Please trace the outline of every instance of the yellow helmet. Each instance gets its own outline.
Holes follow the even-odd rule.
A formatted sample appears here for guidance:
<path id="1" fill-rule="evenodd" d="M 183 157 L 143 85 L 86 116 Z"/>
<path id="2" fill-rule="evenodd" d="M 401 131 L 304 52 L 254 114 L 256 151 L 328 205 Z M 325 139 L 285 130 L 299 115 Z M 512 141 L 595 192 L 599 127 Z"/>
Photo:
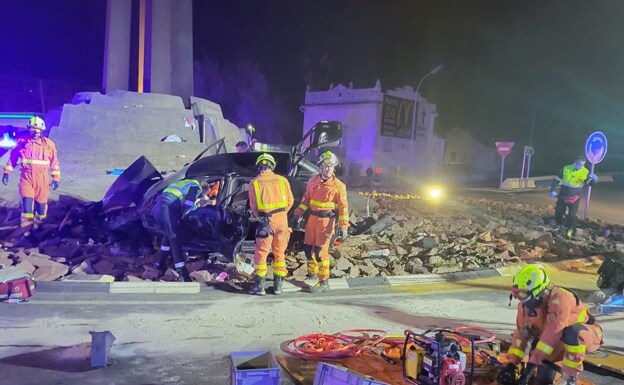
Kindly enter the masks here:
<path id="1" fill-rule="evenodd" d="M 541 268 L 535 265 L 528 265 L 524 267 L 514 276 L 511 290 L 514 297 L 522 301 L 528 300 L 531 296 L 538 297 L 541 292 L 549 286 L 550 280 L 545 271 Z"/>
<path id="2" fill-rule="evenodd" d="M 269 154 L 265 153 L 263 153 L 257 158 L 256 165 L 257 166 L 268 166 L 272 168 L 275 168 L 276 164 L 276 162 L 273 156 Z"/>
<path id="3" fill-rule="evenodd" d="M 339 164 L 339 163 L 338 159 L 336 155 L 330 151 L 325 151 L 327 152 L 322 153 L 319 159 L 318 163 L 319 165 L 324 164 L 329 164 L 335 167 Z"/>
<path id="4" fill-rule="evenodd" d="M 29 119 L 29 121 L 27 127 L 30 129 L 34 129 L 43 131 L 46 129 L 44 120 L 38 116 L 34 116 Z"/>

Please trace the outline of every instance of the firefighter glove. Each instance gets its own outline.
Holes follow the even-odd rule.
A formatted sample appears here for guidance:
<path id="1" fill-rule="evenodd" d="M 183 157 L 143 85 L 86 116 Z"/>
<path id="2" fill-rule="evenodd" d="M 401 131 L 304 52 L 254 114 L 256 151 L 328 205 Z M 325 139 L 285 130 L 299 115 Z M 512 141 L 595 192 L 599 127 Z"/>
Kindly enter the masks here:
<path id="1" fill-rule="evenodd" d="M 342 229 L 341 230 L 341 238 L 343 241 L 347 239 L 349 234 L 348 233 L 348 229 L 344 228 Z"/>
<path id="2" fill-rule="evenodd" d="M 498 384 L 503 385 L 516 385 L 517 372 L 516 365 L 511 363 L 510 363 L 500 370 L 497 380 L 498 380 Z"/>
<path id="3" fill-rule="evenodd" d="M 8 185 L 9 181 L 9 175 L 8 173 L 4 173 L 2 179 L 3 186 L 4 185 Z"/>
<path id="4" fill-rule="evenodd" d="M 50 185 L 53 191 L 56 191 L 57 190 L 59 186 L 59 182 L 54 180 L 53 180 Z"/>
<path id="5" fill-rule="evenodd" d="M 556 195 L 558 195 L 556 191 L 551 191 L 550 194 L 550 196 L 554 198 L 558 196 Z"/>
<path id="6" fill-rule="evenodd" d="M 592 173 L 592 174 L 589 175 L 589 177 L 593 182 L 597 182 L 599 178 L 598 177 L 597 175 Z"/>

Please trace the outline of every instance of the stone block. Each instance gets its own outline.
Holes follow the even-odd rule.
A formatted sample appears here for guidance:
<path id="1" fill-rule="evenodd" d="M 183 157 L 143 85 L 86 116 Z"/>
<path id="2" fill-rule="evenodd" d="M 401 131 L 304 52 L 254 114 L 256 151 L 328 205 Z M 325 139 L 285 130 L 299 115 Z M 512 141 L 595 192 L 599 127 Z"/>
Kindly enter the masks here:
<path id="1" fill-rule="evenodd" d="M 37 268 L 34 272 L 32 276 L 36 281 L 53 281 L 58 279 L 64 276 L 68 271 L 68 267 L 62 264 L 54 263 L 55 264 L 42 266 Z"/>
<path id="2" fill-rule="evenodd" d="M 27 260 L 23 260 L 14 267 L 16 267 L 21 270 L 30 275 L 36 270 L 36 267 L 33 265 Z"/>
<path id="3" fill-rule="evenodd" d="M 207 283 L 212 281 L 212 276 L 208 271 L 204 270 L 200 270 L 198 271 L 194 271 L 189 274 L 193 281 L 201 283 Z"/>

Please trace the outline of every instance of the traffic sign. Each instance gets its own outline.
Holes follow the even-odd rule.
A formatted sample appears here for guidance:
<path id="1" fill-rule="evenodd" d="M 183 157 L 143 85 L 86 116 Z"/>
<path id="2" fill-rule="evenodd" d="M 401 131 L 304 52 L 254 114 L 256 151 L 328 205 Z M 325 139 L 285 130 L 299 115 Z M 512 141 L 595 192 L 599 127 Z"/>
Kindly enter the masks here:
<path id="1" fill-rule="evenodd" d="M 588 161 L 593 164 L 598 164 L 603 160 L 606 155 L 607 151 L 607 139 L 605 135 L 600 131 L 596 131 L 589 136 L 586 142 L 585 149 L 585 155 Z"/>
<path id="2" fill-rule="evenodd" d="M 534 148 L 530 146 L 525 146 L 524 149 L 524 155 L 527 156 L 532 156 L 534 153 Z"/>
<path id="3" fill-rule="evenodd" d="M 497 152 L 501 157 L 505 157 L 509 155 L 515 143 L 513 142 L 495 142 L 497 148 Z"/>

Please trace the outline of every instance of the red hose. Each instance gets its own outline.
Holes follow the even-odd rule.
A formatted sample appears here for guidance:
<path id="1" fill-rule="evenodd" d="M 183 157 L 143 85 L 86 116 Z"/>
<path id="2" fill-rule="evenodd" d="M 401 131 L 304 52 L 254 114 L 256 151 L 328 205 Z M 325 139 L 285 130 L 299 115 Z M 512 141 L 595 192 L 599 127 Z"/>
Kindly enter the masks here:
<path id="1" fill-rule="evenodd" d="M 285 353 L 304 358 L 341 358 L 348 357 L 360 354 L 365 350 L 369 351 L 377 347 L 378 343 L 384 342 L 387 332 L 383 330 L 373 329 L 352 329 L 339 332 L 335 334 L 331 335 L 321 333 L 309 334 L 301 336 L 289 341 L 282 343 L 281 348 Z M 388 343 L 393 344 L 394 339 L 388 339 Z"/>

